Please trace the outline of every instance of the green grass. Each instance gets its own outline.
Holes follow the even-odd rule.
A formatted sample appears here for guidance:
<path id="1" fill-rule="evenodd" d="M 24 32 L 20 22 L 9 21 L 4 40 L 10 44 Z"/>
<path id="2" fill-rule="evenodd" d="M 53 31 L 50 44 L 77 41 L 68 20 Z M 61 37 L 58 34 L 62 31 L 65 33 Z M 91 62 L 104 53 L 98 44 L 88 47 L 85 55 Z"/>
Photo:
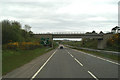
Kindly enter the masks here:
<path id="1" fill-rule="evenodd" d="M 110 46 L 106 47 L 105 50 L 112 51 L 120 52 L 120 46 L 118 46 L 119 44 L 116 45 L 119 47 Z"/>
<path id="2" fill-rule="evenodd" d="M 81 49 L 73 48 L 84 52 L 91 54 L 99 56 L 104 58 L 108 58 L 113 60 L 120 61 L 120 56 L 117 55 L 107 54 L 95 51 L 90 51 Z"/>
<path id="3" fill-rule="evenodd" d="M 71 46 L 80 47 L 94 49 L 99 49 L 97 48 L 98 42 L 98 40 L 88 40 L 90 41 L 85 41 L 83 46 L 82 41 L 73 41 L 65 42 L 62 44 L 70 45 Z M 108 43 L 106 48 L 105 46 L 105 49 L 102 50 L 115 51 L 120 52 L 120 48 L 119 50 L 120 46 L 118 42 L 117 44 L 115 43 L 112 45 L 108 45 Z"/>
<path id="4" fill-rule="evenodd" d="M 52 49 L 48 49 L 47 47 L 41 47 L 43 48 L 39 48 L 32 50 L 16 50 L 18 51 L 14 50 L 3 50 L 2 53 L 2 75 L 4 75 L 9 72 L 25 64 L 29 62 L 33 59 L 34 59 L 39 56 L 51 50 Z"/>
<path id="5" fill-rule="evenodd" d="M 86 42 L 85 42 L 83 46 L 81 41 L 77 42 L 73 41 L 75 42 L 67 42 L 63 44 L 65 44 L 76 47 L 81 47 L 86 48 L 97 49 L 97 44 L 98 44 L 97 40 L 90 40 Z M 82 49 L 78 49 L 78 50 L 82 50 L 81 51 L 95 55 L 97 55 L 101 57 L 109 58 L 117 61 L 120 61 L 120 56 L 117 55 L 107 54 L 100 52 L 94 51 L 90 51 Z M 103 50 L 108 50 L 115 51 L 119 52 L 117 47 L 113 46 L 109 46 L 107 47 Z M 116 45 L 115 43 L 114 45 Z"/>
<path id="6" fill-rule="evenodd" d="M 84 42 L 84 46 L 82 41 L 73 41 L 65 42 L 62 44 L 64 44 L 77 47 L 82 47 L 94 49 L 97 49 L 97 40 L 91 40 Z M 94 45 L 93 46 L 93 44 L 94 44 Z"/>

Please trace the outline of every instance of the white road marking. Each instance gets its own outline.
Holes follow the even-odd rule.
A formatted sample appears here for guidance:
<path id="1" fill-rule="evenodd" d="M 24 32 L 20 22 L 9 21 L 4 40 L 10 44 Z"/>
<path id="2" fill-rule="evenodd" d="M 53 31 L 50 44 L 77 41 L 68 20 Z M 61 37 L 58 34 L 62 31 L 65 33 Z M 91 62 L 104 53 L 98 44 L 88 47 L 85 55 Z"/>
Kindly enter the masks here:
<path id="1" fill-rule="evenodd" d="M 74 58 L 77 63 L 78 61 L 78 65 L 79 63 L 82 67 L 83 65 L 83 64 L 75 58 Z M 70 53 L 70 52 L 66 51 L 70 54 L 71 57 L 75 57 L 71 54 Z"/>
<path id="2" fill-rule="evenodd" d="M 74 56 L 70 54 L 72 58 Z"/>
<path id="3" fill-rule="evenodd" d="M 99 79 L 89 71 L 88 72 L 91 76 L 97 80 Z"/>
<path id="4" fill-rule="evenodd" d="M 84 54 L 86 54 L 90 56 L 95 57 L 102 60 L 115 64 L 120 65 L 119 63 L 108 60 L 97 56 L 95 56 L 91 54 L 86 53 L 81 51 L 75 50 L 73 48 L 74 51 L 81 52 Z"/>
<path id="5" fill-rule="evenodd" d="M 56 52 L 58 50 L 56 50 L 47 60 L 40 68 L 32 77 L 31 80 L 33 80 L 37 75 L 43 68 L 48 62 Z"/>
<path id="6" fill-rule="evenodd" d="M 80 62 L 75 58 L 74 57 L 75 61 L 76 61 L 82 66 L 84 65 Z"/>
<path id="7" fill-rule="evenodd" d="M 88 72 L 91 76 L 97 80 L 99 79 L 89 71 Z M 75 61 L 82 66 L 84 65 L 80 62 L 80 61 L 75 58 L 74 59 Z M 66 51 L 71 55 L 71 56 L 73 55 L 69 53 L 71 52 Z M 95 57 L 96 57 L 96 56 L 88 54 L 89 55 Z M 87 54 L 86 52 L 85 54 Z M 73 50 L 74 50 L 74 49 L 73 48 Z M 77 50 L 76 49 L 76 51 L 77 51 Z"/>
<path id="8" fill-rule="evenodd" d="M 66 50 L 68 53 L 69 54 L 70 54 L 70 56 L 73 57 L 75 57 L 71 54 L 70 53 L 70 52 L 69 52 Z"/>
<path id="9" fill-rule="evenodd" d="M 70 54 L 68 51 L 67 52 Z"/>

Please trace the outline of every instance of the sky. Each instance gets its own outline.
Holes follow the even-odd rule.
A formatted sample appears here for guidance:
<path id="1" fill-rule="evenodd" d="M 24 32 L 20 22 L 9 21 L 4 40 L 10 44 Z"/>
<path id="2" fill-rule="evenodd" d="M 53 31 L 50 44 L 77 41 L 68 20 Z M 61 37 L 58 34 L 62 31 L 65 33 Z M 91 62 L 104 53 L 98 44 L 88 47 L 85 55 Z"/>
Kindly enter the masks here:
<path id="1" fill-rule="evenodd" d="M 18 21 L 22 24 L 23 28 L 25 24 L 26 24 L 32 27 L 31 30 L 35 33 L 54 32 L 91 32 L 94 30 L 97 32 L 103 31 L 104 32 L 111 31 L 112 28 L 118 25 L 118 1 L 120 0 L 1 0 L 0 3 L 0 21 L 5 20 L 5 19 Z"/>

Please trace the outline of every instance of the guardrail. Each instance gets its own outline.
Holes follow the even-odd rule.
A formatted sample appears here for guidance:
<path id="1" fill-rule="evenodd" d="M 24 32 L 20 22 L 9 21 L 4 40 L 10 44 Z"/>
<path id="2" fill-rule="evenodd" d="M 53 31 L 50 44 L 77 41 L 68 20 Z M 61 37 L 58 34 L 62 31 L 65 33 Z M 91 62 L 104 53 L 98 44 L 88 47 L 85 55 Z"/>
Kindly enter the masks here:
<path id="1" fill-rule="evenodd" d="M 102 53 L 110 54 L 115 55 L 120 55 L 120 52 L 112 51 L 100 50 L 87 48 L 77 47 L 68 45 L 64 45 L 71 48 L 84 49 L 82 50 L 94 51 Z"/>

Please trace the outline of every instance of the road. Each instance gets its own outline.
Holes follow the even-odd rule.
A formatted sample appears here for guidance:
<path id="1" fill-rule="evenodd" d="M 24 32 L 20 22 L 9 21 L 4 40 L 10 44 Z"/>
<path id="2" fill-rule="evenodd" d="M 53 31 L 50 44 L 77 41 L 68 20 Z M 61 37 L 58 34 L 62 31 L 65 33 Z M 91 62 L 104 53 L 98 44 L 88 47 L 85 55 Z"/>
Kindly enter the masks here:
<path id="1" fill-rule="evenodd" d="M 76 50 L 68 48 L 60 49 L 59 48 L 55 50 L 50 54 L 49 53 L 49 57 L 47 57 L 42 64 L 38 62 L 38 59 L 37 61 L 37 65 L 40 65 L 38 69 L 34 68 L 30 69 L 33 70 L 33 74 L 31 71 L 30 77 L 35 78 L 93 78 L 93 80 L 99 80 L 99 78 L 114 78 L 118 78 L 118 65 L 120 65 L 116 62 L 115 62 L 101 58 L 96 56 L 90 55 L 86 53 Z M 15 73 L 16 75 L 18 70 L 12 72 L 8 74 L 7 74 L 5 78 L 7 77 L 8 79 L 11 75 L 12 77 Z M 13 76 L 18 78 L 19 78 L 17 74 L 16 76 Z M 25 70 L 24 68 L 24 73 L 26 69 L 27 71 L 27 67 Z M 19 71 L 19 77 L 21 73 Z M 115 79 L 111 79 L 113 80 Z M 34 70 L 35 69 L 37 70 Z"/>

